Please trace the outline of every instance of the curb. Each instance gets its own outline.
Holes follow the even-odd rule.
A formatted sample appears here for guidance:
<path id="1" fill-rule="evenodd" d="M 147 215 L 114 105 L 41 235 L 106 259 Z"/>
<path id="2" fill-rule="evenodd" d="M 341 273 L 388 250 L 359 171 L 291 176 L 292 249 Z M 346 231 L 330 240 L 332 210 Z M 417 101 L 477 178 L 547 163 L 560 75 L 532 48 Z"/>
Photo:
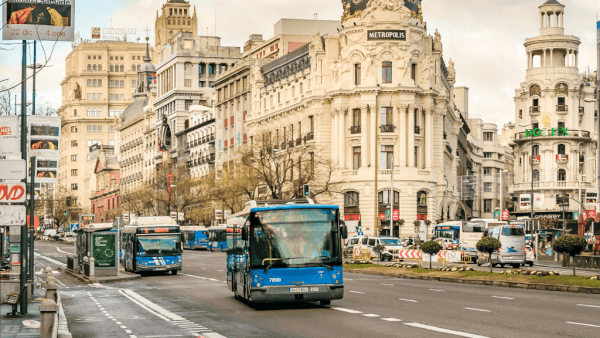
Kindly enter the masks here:
<path id="1" fill-rule="evenodd" d="M 76 278 L 86 283 L 108 283 L 115 282 L 130 281 L 134 280 L 141 279 L 142 276 L 137 274 L 133 275 L 117 277 L 109 277 L 93 278 L 91 279 L 84 276 L 76 273 L 68 269 L 59 266 L 58 270 L 62 271 L 67 274 Z"/>
<path id="2" fill-rule="evenodd" d="M 374 271 L 363 269 L 344 269 L 344 271 L 352 273 L 378 275 L 408 279 L 415 279 L 444 282 L 466 284 L 471 284 L 500 287 L 505 287 L 525 289 L 538 290 L 553 291 L 568 292 L 590 294 L 600 294 L 600 288 L 596 287 L 591 287 L 568 285 L 558 285 L 535 283 L 528 283 L 504 281 L 499 281 L 463 278 L 426 276 L 417 276 L 407 275 L 389 272 Z"/>

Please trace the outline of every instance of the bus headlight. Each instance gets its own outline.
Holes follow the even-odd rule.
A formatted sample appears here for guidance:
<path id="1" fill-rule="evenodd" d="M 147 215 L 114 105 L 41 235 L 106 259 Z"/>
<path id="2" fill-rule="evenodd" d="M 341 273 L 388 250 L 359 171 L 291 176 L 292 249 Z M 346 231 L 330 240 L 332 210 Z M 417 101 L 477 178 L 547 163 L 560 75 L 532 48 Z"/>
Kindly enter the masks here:
<path id="1" fill-rule="evenodd" d="M 336 280 L 335 283 L 338 284 L 339 284 L 339 280 Z"/>
<path id="2" fill-rule="evenodd" d="M 257 283 L 257 287 L 261 287 L 261 284 L 259 283 Z"/>

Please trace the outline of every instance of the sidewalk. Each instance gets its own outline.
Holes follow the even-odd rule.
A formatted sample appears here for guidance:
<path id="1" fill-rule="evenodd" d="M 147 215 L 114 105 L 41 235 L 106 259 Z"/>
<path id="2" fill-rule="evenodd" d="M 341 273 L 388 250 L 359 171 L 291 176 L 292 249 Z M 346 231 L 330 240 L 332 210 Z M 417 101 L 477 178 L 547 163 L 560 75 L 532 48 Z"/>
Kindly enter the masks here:
<path id="1" fill-rule="evenodd" d="M 11 305 L 2 305 L 0 309 L 1 310 L 0 317 L 1 328 L 0 331 L 0 337 L 4 338 L 31 337 L 39 338 L 40 334 L 40 329 L 29 329 L 23 325 L 23 321 L 28 320 L 40 321 L 39 302 L 33 302 L 28 305 L 28 314 L 24 315 L 10 316 L 6 314 L 12 311 Z"/>
<path id="2" fill-rule="evenodd" d="M 535 263 L 534 268 L 535 266 L 554 269 L 561 269 L 572 270 L 572 267 L 564 267 L 563 268 L 562 263 L 549 261 L 540 261 Z M 594 273 L 594 275 L 600 275 L 600 269 L 591 269 L 578 268 L 574 269 L 577 271 L 588 272 Z"/>
<path id="3" fill-rule="evenodd" d="M 86 283 L 102 283 L 119 282 L 136 280 L 141 278 L 141 275 L 128 272 L 125 272 L 122 268 L 119 275 L 120 276 L 99 276 L 90 278 L 82 274 L 76 273 L 75 271 L 67 269 L 65 266 L 62 266 L 57 269 L 63 272 L 76 278 Z"/>

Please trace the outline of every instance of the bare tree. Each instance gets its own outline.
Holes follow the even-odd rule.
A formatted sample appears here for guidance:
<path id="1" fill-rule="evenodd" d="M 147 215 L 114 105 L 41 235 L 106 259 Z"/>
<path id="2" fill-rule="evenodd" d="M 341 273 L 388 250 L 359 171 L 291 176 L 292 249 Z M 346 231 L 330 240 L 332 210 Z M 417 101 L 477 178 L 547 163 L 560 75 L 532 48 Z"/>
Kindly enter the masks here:
<path id="1" fill-rule="evenodd" d="M 49 101 L 44 102 L 46 103 L 36 103 L 36 110 L 35 115 L 44 116 L 53 116 L 57 115 L 57 109 L 53 107 Z"/>
<path id="2" fill-rule="evenodd" d="M 0 92 L 0 116 L 4 116 L 13 114 L 14 112 L 14 104 L 11 103 L 12 93 L 9 91 L 3 91 L 5 92 Z"/>

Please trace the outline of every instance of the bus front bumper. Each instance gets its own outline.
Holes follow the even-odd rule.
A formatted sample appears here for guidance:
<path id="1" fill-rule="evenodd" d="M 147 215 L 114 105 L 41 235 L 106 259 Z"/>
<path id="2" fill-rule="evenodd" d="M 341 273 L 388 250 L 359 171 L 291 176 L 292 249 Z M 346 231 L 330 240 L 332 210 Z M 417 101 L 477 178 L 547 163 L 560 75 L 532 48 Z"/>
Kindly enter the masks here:
<path id="1" fill-rule="evenodd" d="M 136 266 L 136 270 L 140 272 L 164 271 L 169 271 L 176 270 L 181 271 L 182 269 L 182 263 L 176 263 L 178 264 L 164 265 L 149 265 L 137 264 Z"/>
<path id="2" fill-rule="evenodd" d="M 251 301 L 258 303 L 289 302 L 294 302 L 303 301 L 307 302 L 312 301 L 327 301 L 341 299 L 343 298 L 344 289 L 344 285 L 326 284 L 322 284 L 318 285 L 299 285 L 277 286 L 251 287 L 250 291 Z"/>

